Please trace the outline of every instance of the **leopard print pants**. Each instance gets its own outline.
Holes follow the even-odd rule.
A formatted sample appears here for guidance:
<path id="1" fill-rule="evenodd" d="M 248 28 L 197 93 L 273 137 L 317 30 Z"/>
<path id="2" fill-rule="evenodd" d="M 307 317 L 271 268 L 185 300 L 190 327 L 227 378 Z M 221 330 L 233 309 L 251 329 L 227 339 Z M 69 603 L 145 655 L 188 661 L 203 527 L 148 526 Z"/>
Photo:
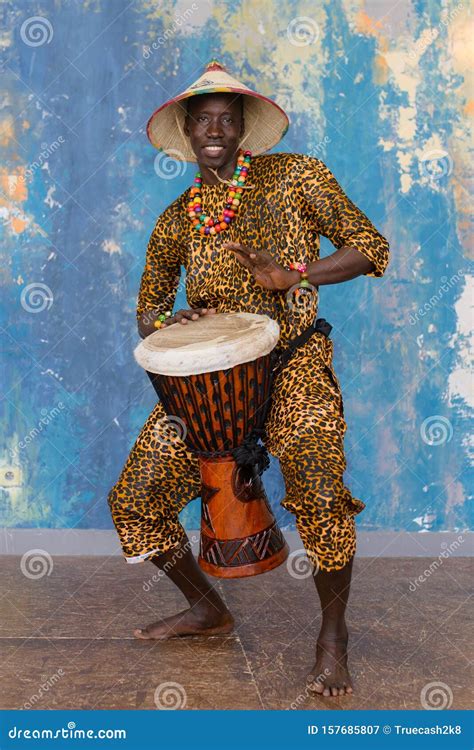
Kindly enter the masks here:
<path id="1" fill-rule="evenodd" d="M 265 443 L 270 453 L 278 458 L 285 483 L 286 494 L 281 505 L 295 515 L 297 529 L 309 558 L 321 570 L 330 571 L 342 569 L 354 555 L 356 546 L 354 516 L 365 508 L 364 503 L 353 497 L 342 480 L 346 465 L 343 444 L 346 429 L 341 391 L 332 366 L 333 343 L 321 333 L 316 333 L 294 355 L 275 380 L 270 411 L 267 419 Z M 109 493 L 108 502 L 127 562 L 140 562 L 153 555 L 161 554 L 179 545 L 184 533 L 178 515 L 188 502 L 200 495 L 200 476 L 198 460 L 180 439 L 163 439 L 167 421 L 162 405 L 158 402 L 142 428 L 117 482 Z"/>

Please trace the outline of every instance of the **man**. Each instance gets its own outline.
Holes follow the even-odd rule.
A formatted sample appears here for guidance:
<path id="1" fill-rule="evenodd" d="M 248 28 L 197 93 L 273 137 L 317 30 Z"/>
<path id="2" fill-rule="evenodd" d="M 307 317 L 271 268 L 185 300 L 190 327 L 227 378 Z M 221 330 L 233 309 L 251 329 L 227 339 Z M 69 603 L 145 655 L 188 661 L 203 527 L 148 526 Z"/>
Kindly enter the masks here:
<path id="1" fill-rule="evenodd" d="M 138 300 L 138 328 L 142 337 L 174 322 L 190 326 L 199 316 L 219 312 L 240 311 L 267 314 L 281 325 L 279 347 L 284 352 L 288 343 L 312 325 L 317 311 L 319 286 L 347 281 L 361 275 L 382 277 L 388 262 L 388 243 L 344 193 L 327 167 L 319 160 L 300 154 L 262 154 L 278 142 L 288 127 L 287 117 L 274 102 L 254 92 L 233 78 L 214 60 L 194 85 L 155 112 L 147 130 L 152 143 L 177 158 L 197 162 L 200 168 L 192 187 L 180 196 L 160 215 L 150 239 Z M 333 343 L 324 332 L 314 331 L 280 371 L 273 386 L 272 405 L 266 424 L 265 446 L 279 459 L 287 493 L 282 505 L 295 515 L 297 528 L 314 569 L 314 578 L 322 609 L 322 624 L 316 645 L 316 662 L 308 678 L 309 688 L 326 696 L 344 695 L 353 691 L 347 664 L 348 633 L 345 618 L 355 546 L 354 516 L 365 507 L 343 484 L 345 464 L 343 441 L 346 428 L 341 391 L 332 366 Z M 162 440 L 159 427 L 166 415 L 159 402 L 142 429 L 119 479 L 109 494 L 109 504 L 127 562 L 151 561 L 177 585 L 189 603 L 187 610 L 134 631 L 137 638 L 146 639 L 231 632 L 234 622 L 230 611 L 197 565 L 178 517 L 179 510 L 200 494 L 199 463 L 181 440 Z M 190 309 L 171 314 L 182 265 L 186 270 L 186 293 Z M 319 235 L 327 236 L 338 249 L 326 259 L 319 260 Z"/>

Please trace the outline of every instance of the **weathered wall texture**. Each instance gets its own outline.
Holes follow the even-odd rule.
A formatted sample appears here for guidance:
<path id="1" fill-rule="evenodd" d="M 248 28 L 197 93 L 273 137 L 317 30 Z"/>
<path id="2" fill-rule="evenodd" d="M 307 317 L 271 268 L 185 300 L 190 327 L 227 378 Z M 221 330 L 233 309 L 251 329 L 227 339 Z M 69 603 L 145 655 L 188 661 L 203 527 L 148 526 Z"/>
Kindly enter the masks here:
<path id="1" fill-rule="evenodd" d="M 7 365 L 2 387 L 0 462 L 0 524 L 4 526 L 111 527 L 106 495 L 155 399 L 150 384 L 131 356 L 137 339 L 134 308 L 147 240 L 157 215 L 191 182 L 195 170 L 166 160 L 148 144 L 143 126 L 154 108 L 195 79 L 212 56 L 218 56 L 236 76 L 278 100 L 291 116 L 292 126 L 278 150 L 304 152 L 324 159 L 348 193 L 391 241 L 392 261 L 386 276 L 322 289 L 321 314 L 334 325 L 335 363 L 344 389 L 347 421 L 347 484 L 368 504 L 359 524 L 366 529 L 452 530 L 468 526 L 468 417 L 473 395 L 468 386 L 469 286 L 468 123 L 474 108 L 470 75 L 470 9 L 466 2 L 327 0 L 323 2 L 152 2 L 46 0 L 1 6 L 4 16 L 0 138 L 4 153 L 1 169 L 3 348 Z M 284 490 L 275 464 L 265 479 L 275 506 Z M 186 511 L 186 523 L 196 526 L 197 503 Z"/>

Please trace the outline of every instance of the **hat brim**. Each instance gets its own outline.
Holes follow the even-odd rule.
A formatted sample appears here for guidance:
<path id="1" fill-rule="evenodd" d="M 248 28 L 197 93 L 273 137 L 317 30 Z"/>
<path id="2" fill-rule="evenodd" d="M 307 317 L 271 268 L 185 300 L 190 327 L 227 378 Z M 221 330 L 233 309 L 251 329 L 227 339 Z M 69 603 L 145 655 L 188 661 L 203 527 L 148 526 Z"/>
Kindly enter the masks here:
<path id="1" fill-rule="evenodd" d="M 186 99 L 196 96 L 215 93 L 232 93 L 244 96 L 244 110 L 245 130 L 241 140 L 242 148 L 250 150 L 254 156 L 263 153 L 277 144 L 286 133 L 290 124 L 288 117 L 281 107 L 269 98 L 245 88 L 222 86 L 202 87 L 197 91 L 187 91 L 161 105 L 151 116 L 147 125 L 147 135 L 153 146 L 179 161 L 196 162 L 197 158 L 191 146 L 190 141 L 183 131 L 186 108 L 182 103 Z"/>

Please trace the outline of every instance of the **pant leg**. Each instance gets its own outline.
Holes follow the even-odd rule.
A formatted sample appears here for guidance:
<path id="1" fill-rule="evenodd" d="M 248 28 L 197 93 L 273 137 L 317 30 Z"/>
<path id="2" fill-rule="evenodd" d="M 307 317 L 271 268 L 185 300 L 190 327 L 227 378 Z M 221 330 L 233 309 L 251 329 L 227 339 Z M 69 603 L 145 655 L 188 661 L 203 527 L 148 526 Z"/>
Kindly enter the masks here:
<path id="1" fill-rule="evenodd" d="M 275 384 L 273 402 L 267 423 L 267 448 L 278 457 L 285 482 L 286 495 L 281 505 L 295 515 L 297 529 L 309 557 L 317 567 L 324 571 L 338 570 L 345 566 L 355 553 L 356 541 L 354 516 L 365 508 L 364 503 L 354 497 L 344 484 L 343 477 L 346 466 L 343 443 L 346 428 L 341 390 L 332 366 L 332 342 L 320 334 L 315 334 L 309 342 L 299 351 L 280 375 Z"/>
<path id="2" fill-rule="evenodd" d="M 189 501 L 200 495 L 201 485 L 198 459 L 191 454 L 182 440 L 181 425 L 167 419 L 161 403 L 157 403 L 144 425 L 131 451 L 118 480 L 107 497 L 114 524 L 119 536 L 125 558 L 130 563 L 141 562 L 152 554 L 161 554 L 179 545 L 184 532 L 177 515 Z"/>

